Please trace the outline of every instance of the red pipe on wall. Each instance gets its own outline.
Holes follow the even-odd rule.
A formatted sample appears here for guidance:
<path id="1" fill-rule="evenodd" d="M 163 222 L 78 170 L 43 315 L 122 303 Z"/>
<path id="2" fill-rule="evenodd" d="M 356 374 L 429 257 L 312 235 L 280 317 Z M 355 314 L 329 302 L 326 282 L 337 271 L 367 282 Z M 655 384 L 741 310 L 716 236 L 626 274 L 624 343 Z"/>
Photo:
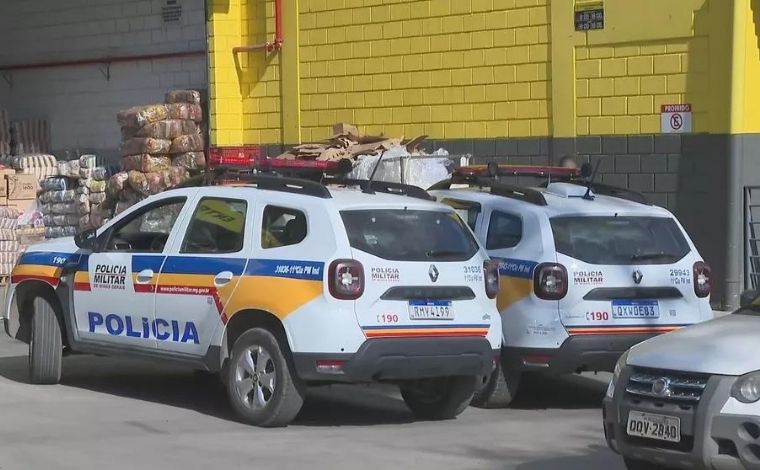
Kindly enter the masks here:
<path id="1" fill-rule="evenodd" d="M 258 44 L 241 46 L 237 46 L 232 49 L 233 55 L 242 52 L 249 52 L 261 50 L 265 50 L 268 52 L 279 50 L 282 48 L 283 41 L 282 30 L 282 6 L 281 4 L 282 0 L 274 0 L 275 28 L 275 37 L 273 41 Z"/>

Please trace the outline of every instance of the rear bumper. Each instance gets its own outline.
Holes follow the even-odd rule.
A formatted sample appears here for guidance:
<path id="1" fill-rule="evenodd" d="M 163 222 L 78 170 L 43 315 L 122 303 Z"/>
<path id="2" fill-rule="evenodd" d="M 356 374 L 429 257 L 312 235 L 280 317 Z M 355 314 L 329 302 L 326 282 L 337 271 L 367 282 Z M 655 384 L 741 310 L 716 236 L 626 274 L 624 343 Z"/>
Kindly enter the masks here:
<path id="1" fill-rule="evenodd" d="M 499 354 L 485 338 L 421 338 L 405 339 L 388 338 L 366 340 L 356 353 L 346 354 L 294 353 L 293 358 L 297 375 L 305 381 L 322 382 L 346 382 L 350 383 L 425 378 L 447 376 L 490 375 Z M 317 369 L 317 361 L 341 361 L 342 369 L 339 373 L 327 373 Z"/>
<path id="2" fill-rule="evenodd" d="M 559 348 L 526 348 L 504 347 L 505 367 L 525 371 L 544 371 L 557 374 L 573 373 L 581 371 L 613 371 L 618 358 L 631 347 L 656 335 L 652 334 L 637 334 L 633 335 L 580 335 L 568 337 Z"/>

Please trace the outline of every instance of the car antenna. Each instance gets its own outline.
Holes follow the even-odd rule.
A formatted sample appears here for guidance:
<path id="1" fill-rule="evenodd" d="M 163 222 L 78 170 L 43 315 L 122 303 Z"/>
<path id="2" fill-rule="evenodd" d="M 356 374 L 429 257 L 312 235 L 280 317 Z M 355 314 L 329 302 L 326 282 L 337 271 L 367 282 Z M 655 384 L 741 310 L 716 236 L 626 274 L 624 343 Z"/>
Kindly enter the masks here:
<path id="1" fill-rule="evenodd" d="M 592 173 L 590 163 L 584 163 L 581 167 L 581 176 L 585 177 L 587 190 L 582 199 L 589 200 L 593 200 L 594 198 L 591 194 L 591 189 L 599 168 L 602 159 L 598 159 Z"/>
<path id="2" fill-rule="evenodd" d="M 381 153 L 371 173 L 366 186 L 362 192 L 368 194 L 374 194 L 371 188 L 377 169 L 378 169 L 383 157 L 386 150 L 384 149 Z"/>

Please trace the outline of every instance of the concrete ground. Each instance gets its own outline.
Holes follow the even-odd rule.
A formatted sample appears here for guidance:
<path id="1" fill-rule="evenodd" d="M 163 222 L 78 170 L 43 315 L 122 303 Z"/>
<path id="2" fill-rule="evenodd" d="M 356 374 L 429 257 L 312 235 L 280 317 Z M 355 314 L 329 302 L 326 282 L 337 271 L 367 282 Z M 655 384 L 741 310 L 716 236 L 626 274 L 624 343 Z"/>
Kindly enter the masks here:
<path id="1" fill-rule="evenodd" d="M 0 340 L 0 469 L 76 469 L 199 468 L 234 469 L 257 465 L 280 469 L 299 468 L 471 468 L 541 470 L 623 469 L 621 460 L 606 448 L 603 438 L 600 407 L 609 374 L 533 380 L 524 387 L 512 410 L 484 410 L 469 408 L 456 420 L 444 422 L 415 421 L 392 387 L 338 386 L 312 389 L 296 422 L 284 429 L 259 429 L 234 422 L 222 386 L 213 379 L 199 377 L 187 370 L 122 359 L 82 356 L 65 357 L 63 383 L 56 386 L 34 386 L 26 383 L 26 345 L 12 342 L 3 335 Z"/>

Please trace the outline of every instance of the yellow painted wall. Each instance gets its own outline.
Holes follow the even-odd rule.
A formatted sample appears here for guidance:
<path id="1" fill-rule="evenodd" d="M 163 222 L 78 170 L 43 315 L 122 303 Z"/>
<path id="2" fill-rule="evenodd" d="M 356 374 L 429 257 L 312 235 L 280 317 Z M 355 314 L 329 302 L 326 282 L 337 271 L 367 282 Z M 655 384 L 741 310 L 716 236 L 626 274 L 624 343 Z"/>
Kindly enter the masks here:
<path id="1" fill-rule="evenodd" d="M 577 0 L 284 0 L 285 39 L 282 52 L 231 54 L 232 46 L 270 41 L 274 36 L 273 0 L 209 0 L 209 31 L 212 145 L 287 143 L 317 140 L 329 136 L 334 122 L 356 123 L 365 132 L 409 137 L 424 133 L 435 139 L 658 133 L 660 104 L 692 103 L 694 132 L 760 132 L 760 86 L 759 35 L 760 0 L 604 0 L 606 23 L 604 31 L 575 32 L 572 17 Z"/>
<path id="2" fill-rule="evenodd" d="M 301 83 L 303 139 L 314 140 L 329 136 L 332 123 L 345 121 L 358 124 L 365 132 L 412 136 L 422 134 L 443 138 L 476 138 L 492 136 L 540 136 L 549 134 L 550 99 L 549 95 L 548 0 L 397 0 L 392 2 L 377 0 L 300 0 Z"/>

